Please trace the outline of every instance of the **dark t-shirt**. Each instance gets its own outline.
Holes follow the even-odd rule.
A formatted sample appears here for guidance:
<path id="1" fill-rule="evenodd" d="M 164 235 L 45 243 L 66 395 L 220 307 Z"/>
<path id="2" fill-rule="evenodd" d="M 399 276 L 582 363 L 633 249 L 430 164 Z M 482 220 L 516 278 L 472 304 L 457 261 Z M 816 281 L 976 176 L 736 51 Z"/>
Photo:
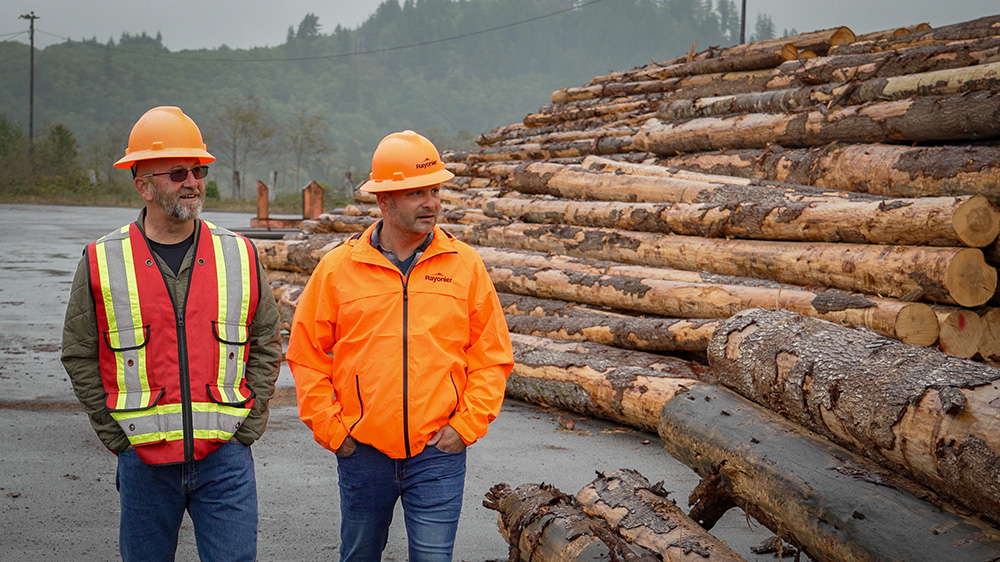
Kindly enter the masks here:
<path id="1" fill-rule="evenodd" d="M 187 252 L 193 243 L 194 239 L 194 232 L 188 238 L 181 242 L 174 244 L 162 244 L 149 239 L 151 250 L 162 259 L 168 265 L 175 275 L 178 273 L 184 258 Z"/>

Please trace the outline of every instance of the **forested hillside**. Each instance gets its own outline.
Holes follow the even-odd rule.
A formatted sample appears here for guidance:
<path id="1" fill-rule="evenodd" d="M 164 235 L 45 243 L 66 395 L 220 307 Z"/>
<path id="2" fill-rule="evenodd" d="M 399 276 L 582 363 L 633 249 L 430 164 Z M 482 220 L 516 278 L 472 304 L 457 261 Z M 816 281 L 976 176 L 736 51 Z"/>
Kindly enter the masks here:
<path id="1" fill-rule="evenodd" d="M 355 29 L 329 29 L 312 14 L 305 14 L 297 28 L 289 28 L 285 45 L 247 50 L 221 49 L 172 52 L 161 45 L 160 30 L 152 29 L 109 39 L 68 40 L 35 52 L 35 155 L 53 157 L 75 148 L 77 157 L 61 164 L 60 171 L 94 169 L 97 182 L 114 182 L 109 162 L 123 150 L 129 127 L 148 107 L 178 104 L 201 125 L 211 149 L 220 159 L 212 172 L 224 195 L 231 194 L 232 169 L 242 172 L 244 197 L 253 193 L 252 182 L 278 169 L 279 187 L 289 192 L 313 178 L 338 187 L 346 186 L 345 172 L 352 171 L 355 183 L 367 170 L 371 152 L 382 135 L 409 127 L 425 133 L 445 148 L 460 148 L 477 134 L 503 123 L 514 122 L 547 101 L 552 90 L 585 82 L 592 76 L 678 56 L 693 49 L 735 44 L 739 39 L 739 13 L 733 0 L 404 0 L 386 0 L 369 19 Z M 12 159 L 27 145 L 29 48 L 20 42 L 0 42 L 0 157 L 5 162 L 1 189 L 9 189 Z M 262 138 L 231 142 L 224 140 L 243 124 Z"/>

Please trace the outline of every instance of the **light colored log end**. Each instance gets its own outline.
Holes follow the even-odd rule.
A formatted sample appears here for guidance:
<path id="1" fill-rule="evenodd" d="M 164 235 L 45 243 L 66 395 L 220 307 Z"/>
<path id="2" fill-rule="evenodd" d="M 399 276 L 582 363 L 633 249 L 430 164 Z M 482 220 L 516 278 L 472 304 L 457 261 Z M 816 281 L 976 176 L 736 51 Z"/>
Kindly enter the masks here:
<path id="1" fill-rule="evenodd" d="M 985 247 L 994 241 L 1000 233 L 1000 210 L 984 196 L 974 196 L 960 204 L 956 210 L 953 222 L 953 226 L 958 237 L 965 245 L 977 248 Z"/>
<path id="2" fill-rule="evenodd" d="M 939 349 L 943 352 L 953 356 L 966 359 L 974 356 L 979 350 L 979 343 L 982 337 L 983 322 L 979 314 L 974 311 L 960 308 L 934 306 L 933 308 L 939 322 L 940 332 L 937 344 Z"/>
<path id="3" fill-rule="evenodd" d="M 949 265 L 945 277 L 945 286 L 956 304 L 967 307 L 973 307 L 983 305 L 993 297 L 997 288 L 997 270 L 986 263 L 983 253 L 980 249 L 966 249 L 957 253 Z"/>
<path id="4" fill-rule="evenodd" d="M 939 339 L 939 320 L 930 306 L 922 303 L 911 303 L 900 310 L 896 319 L 895 326 L 896 338 L 905 343 L 924 346 L 931 346 Z"/>

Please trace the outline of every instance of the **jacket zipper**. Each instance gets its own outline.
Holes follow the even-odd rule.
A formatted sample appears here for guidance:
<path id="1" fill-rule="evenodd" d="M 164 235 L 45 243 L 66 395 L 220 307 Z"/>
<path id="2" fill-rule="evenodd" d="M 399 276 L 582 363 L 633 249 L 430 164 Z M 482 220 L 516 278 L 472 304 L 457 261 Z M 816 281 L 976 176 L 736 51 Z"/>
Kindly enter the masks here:
<path id="1" fill-rule="evenodd" d="M 408 428 L 408 325 L 408 284 L 406 279 L 403 279 L 403 327 L 402 332 L 403 340 L 402 345 L 403 349 L 402 358 L 403 362 L 402 369 L 403 379 L 402 383 L 403 403 L 403 433 L 405 449 L 407 458 L 411 458 L 411 452 Z"/>

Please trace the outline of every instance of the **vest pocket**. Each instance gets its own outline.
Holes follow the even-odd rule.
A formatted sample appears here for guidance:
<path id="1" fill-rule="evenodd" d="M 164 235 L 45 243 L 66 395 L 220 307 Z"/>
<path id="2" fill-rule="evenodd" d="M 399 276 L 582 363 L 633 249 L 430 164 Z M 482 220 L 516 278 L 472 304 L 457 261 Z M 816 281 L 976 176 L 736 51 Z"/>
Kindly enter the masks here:
<path id="1" fill-rule="evenodd" d="M 110 404 L 142 404 L 149 399 L 151 393 L 145 392 L 125 393 L 124 400 L 120 400 L 122 395 L 109 394 L 107 400 L 112 418 L 116 420 L 133 446 L 147 445 L 164 441 L 173 424 L 179 431 L 182 427 L 179 411 L 172 413 L 158 405 L 164 394 L 162 387 L 150 404 L 138 407 L 111 408 Z M 170 420 L 171 416 L 176 416 L 177 420 Z"/>

